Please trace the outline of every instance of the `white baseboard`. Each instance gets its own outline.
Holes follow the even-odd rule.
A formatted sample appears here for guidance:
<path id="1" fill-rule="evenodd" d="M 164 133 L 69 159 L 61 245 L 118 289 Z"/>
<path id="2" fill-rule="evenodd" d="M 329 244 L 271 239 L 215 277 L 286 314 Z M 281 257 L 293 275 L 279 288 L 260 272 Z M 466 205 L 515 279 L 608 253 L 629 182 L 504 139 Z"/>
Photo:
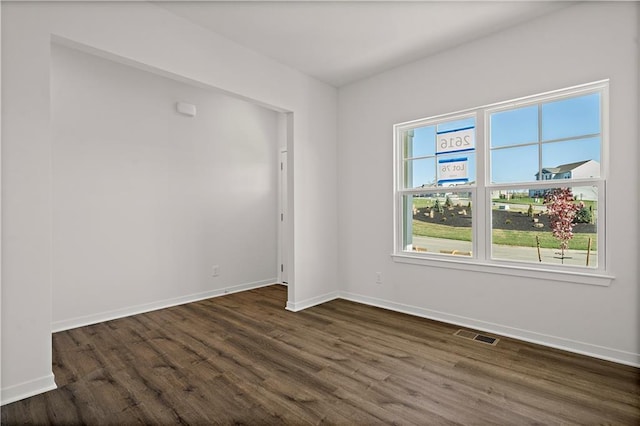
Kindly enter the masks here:
<path id="1" fill-rule="evenodd" d="M 0 405 L 4 405 L 46 392 L 58 388 L 55 382 L 53 373 L 50 373 L 49 375 L 15 385 L 10 386 L 1 389 Z"/>
<path id="2" fill-rule="evenodd" d="M 268 279 L 252 282 L 209 291 L 172 298 L 140 305 L 132 306 L 85 316 L 72 318 L 58 321 L 52 323 L 52 332 L 57 332 L 107 321 L 156 310 L 229 294 L 253 289 L 270 285 L 277 283 L 276 277 Z"/>
<path id="3" fill-rule="evenodd" d="M 463 327 L 491 333 L 532 343 L 555 348 L 596 358 L 636 367 L 640 367 L 640 354 L 628 352 L 544 334 L 460 316 L 380 299 L 347 292 L 339 292 L 337 297 L 355 302 L 378 307 L 394 311 L 456 325 Z"/>
<path id="4" fill-rule="evenodd" d="M 286 309 L 290 311 L 296 312 L 330 301 L 335 299 L 339 297 L 339 291 L 335 291 L 304 300 L 299 302 L 295 302 L 287 301 Z"/>

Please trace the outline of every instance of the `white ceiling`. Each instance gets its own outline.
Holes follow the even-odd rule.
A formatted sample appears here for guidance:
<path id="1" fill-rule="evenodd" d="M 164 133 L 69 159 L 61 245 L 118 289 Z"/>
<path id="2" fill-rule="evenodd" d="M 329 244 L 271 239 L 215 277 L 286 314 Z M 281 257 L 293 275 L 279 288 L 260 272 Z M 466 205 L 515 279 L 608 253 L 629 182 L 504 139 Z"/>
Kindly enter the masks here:
<path id="1" fill-rule="evenodd" d="M 170 11 L 242 45 L 337 87 L 422 58 L 521 23 L 565 6 L 570 3 L 554 1 L 420 1 L 415 2 L 385 1 L 366 2 L 358 1 L 286 1 L 282 2 L 260 1 L 170 1 L 155 3 Z"/>

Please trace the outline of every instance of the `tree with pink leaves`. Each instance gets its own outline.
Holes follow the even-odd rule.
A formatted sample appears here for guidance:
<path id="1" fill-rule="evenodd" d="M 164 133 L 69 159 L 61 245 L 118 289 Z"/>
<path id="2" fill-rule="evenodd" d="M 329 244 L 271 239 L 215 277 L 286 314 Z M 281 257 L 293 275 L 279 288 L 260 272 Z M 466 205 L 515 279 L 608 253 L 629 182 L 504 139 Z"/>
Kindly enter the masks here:
<path id="1" fill-rule="evenodd" d="M 559 188 L 549 191 L 545 196 L 544 203 L 548 212 L 553 235 L 560 243 L 560 257 L 563 261 L 565 257 L 565 252 L 568 248 L 569 241 L 573 238 L 573 224 L 576 216 L 581 207 L 580 205 L 575 203 L 571 188 Z"/>

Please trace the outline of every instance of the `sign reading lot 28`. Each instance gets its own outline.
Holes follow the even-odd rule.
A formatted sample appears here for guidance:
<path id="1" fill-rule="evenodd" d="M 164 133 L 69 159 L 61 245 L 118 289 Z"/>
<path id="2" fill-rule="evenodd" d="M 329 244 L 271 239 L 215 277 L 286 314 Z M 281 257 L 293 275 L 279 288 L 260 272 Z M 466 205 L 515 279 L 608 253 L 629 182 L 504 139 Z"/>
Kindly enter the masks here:
<path id="1" fill-rule="evenodd" d="M 437 136 L 436 153 L 439 154 L 451 152 L 471 150 L 475 148 L 475 128 L 466 128 L 462 129 L 438 133 Z"/>

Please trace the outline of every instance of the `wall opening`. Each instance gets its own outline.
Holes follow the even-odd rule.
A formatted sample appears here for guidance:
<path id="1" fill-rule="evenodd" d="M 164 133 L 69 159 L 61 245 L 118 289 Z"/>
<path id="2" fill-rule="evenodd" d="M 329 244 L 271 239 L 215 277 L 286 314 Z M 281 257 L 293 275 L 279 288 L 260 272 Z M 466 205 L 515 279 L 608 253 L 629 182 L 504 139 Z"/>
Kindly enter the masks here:
<path id="1" fill-rule="evenodd" d="M 53 330 L 62 330 L 166 306 L 276 282 L 278 274 L 279 149 L 278 111 L 184 79 L 118 61 L 63 43 L 52 43 L 51 102 L 53 161 Z M 180 114 L 175 107 L 178 101 L 196 106 L 195 116 Z M 285 126 L 285 141 L 291 143 L 290 126 Z"/>

